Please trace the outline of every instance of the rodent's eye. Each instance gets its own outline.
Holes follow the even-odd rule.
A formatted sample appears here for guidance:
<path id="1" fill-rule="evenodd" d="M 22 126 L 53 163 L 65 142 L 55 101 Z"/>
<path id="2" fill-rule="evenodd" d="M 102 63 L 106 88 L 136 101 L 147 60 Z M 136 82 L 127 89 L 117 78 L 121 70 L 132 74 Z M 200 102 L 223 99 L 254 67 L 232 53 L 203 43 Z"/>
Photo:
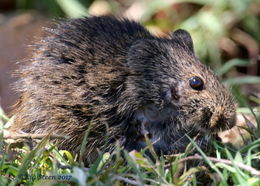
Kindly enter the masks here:
<path id="1" fill-rule="evenodd" d="M 189 81 L 190 87 L 196 90 L 202 90 L 204 86 L 204 82 L 203 81 L 200 77 L 196 76 L 195 76 L 189 79 Z"/>

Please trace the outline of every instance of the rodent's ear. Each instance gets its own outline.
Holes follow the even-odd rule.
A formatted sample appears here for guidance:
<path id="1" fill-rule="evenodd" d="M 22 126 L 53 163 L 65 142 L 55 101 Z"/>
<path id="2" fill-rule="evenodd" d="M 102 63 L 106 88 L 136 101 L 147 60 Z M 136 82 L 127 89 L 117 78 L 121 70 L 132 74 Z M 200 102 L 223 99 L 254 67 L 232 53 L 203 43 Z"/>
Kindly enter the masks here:
<path id="1" fill-rule="evenodd" d="M 171 33 L 171 39 L 180 44 L 185 48 L 189 50 L 193 53 L 194 53 L 193 44 L 193 42 L 190 34 L 186 31 L 182 29 L 179 29 L 175 31 L 176 32 Z"/>

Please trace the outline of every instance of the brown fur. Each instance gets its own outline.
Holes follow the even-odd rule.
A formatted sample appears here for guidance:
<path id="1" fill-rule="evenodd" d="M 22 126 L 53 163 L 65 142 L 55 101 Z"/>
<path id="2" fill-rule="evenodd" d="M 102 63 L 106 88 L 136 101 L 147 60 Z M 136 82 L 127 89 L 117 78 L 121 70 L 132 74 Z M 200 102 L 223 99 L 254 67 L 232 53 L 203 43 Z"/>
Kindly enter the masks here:
<path id="1" fill-rule="evenodd" d="M 92 126 L 86 149 L 86 160 L 92 161 L 96 156 L 97 149 L 109 151 L 114 149 L 116 141 L 128 150 L 139 150 L 145 146 L 143 136 L 147 133 L 154 144 L 155 150 L 164 154 L 184 150 L 189 141 L 183 134 L 187 133 L 192 137 L 199 133 L 202 137 L 199 143 L 203 143 L 210 135 L 233 126 L 235 121 L 235 107 L 229 92 L 219 81 L 212 71 L 201 63 L 194 55 L 192 41 L 189 34 L 183 30 L 179 30 L 173 33 L 170 38 L 160 38 L 153 36 L 139 24 L 126 20 L 120 20 L 110 17 L 94 17 L 68 20 L 58 25 L 56 29 L 49 30 L 49 35 L 36 45 L 35 52 L 29 65 L 23 67 L 20 72 L 21 80 L 15 85 L 21 93 L 21 98 L 16 106 L 13 130 L 34 133 L 55 133 L 69 136 L 69 140 L 61 141 L 60 147 L 78 153 L 86 130 L 91 122 Z M 200 91 L 192 89 L 187 81 L 194 76 L 199 76 L 204 82 L 204 88 Z"/>

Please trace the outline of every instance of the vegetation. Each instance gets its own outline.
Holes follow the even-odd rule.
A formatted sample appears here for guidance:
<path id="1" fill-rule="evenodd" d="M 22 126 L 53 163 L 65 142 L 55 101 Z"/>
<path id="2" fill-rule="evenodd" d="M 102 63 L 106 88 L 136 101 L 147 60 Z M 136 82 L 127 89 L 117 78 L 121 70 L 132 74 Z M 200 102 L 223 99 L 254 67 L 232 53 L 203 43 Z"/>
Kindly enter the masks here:
<path id="1" fill-rule="evenodd" d="M 154 161 L 141 152 L 127 152 L 118 147 L 113 153 L 101 152 L 99 158 L 86 169 L 82 162 L 77 162 L 75 157 L 69 151 L 58 150 L 55 144 L 50 143 L 51 136 L 47 136 L 32 150 L 30 145 L 24 145 L 20 148 L 15 148 L 8 143 L 11 137 L 7 139 L 4 135 L 12 122 L 12 117 L 10 120 L 0 109 L 0 126 L 3 132 L 0 136 L 0 185 L 15 185 L 19 184 L 28 185 L 40 185 L 45 184 L 66 185 L 70 184 L 79 185 L 190 185 L 202 185 L 206 183 L 213 185 L 249 185 L 256 186 L 260 185 L 260 125 L 259 108 L 251 109 L 250 105 L 260 105 L 260 101 L 257 97 L 244 95 L 241 90 L 244 85 L 260 83 L 260 77 L 256 75 L 260 72 L 259 64 L 260 22 L 260 0 L 254 0 L 148 0 L 141 0 L 137 1 L 131 0 L 122 1 L 107 0 L 109 1 L 97 0 L 16 0 L 17 10 L 22 11 L 36 10 L 52 17 L 75 17 L 92 15 L 94 11 L 94 6 L 101 2 L 106 6 L 108 14 L 122 16 L 127 12 L 145 25 L 150 31 L 162 36 L 178 28 L 183 28 L 189 31 L 193 37 L 197 56 L 204 62 L 209 65 L 215 70 L 225 83 L 232 87 L 234 96 L 239 104 L 238 112 L 251 113 L 257 119 L 257 128 L 247 129 L 251 135 L 238 150 L 231 146 L 222 144 L 217 141 L 212 141 L 210 152 L 203 152 L 192 140 L 185 153 L 164 157 L 157 157 L 154 153 Z M 148 144 L 148 148 L 152 151 L 152 146 Z M 247 125 L 251 125 L 248 120 Z"/>

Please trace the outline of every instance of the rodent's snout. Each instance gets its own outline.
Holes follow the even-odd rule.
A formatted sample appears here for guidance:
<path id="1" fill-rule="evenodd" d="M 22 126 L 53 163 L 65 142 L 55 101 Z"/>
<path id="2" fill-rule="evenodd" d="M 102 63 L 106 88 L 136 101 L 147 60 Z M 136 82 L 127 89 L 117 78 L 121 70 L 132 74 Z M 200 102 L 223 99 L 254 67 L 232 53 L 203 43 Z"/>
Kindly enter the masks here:
<path id="1" fill-rule="evenodd" d="M 235 125 L 236 121 L 236 114 L 235 109 L 233 110 L 228 111 L 222 108 L 216 108 L 211 117 L 210 122 L 210 129 L 213 133 L 230 129 L 231 128 Z"/>

